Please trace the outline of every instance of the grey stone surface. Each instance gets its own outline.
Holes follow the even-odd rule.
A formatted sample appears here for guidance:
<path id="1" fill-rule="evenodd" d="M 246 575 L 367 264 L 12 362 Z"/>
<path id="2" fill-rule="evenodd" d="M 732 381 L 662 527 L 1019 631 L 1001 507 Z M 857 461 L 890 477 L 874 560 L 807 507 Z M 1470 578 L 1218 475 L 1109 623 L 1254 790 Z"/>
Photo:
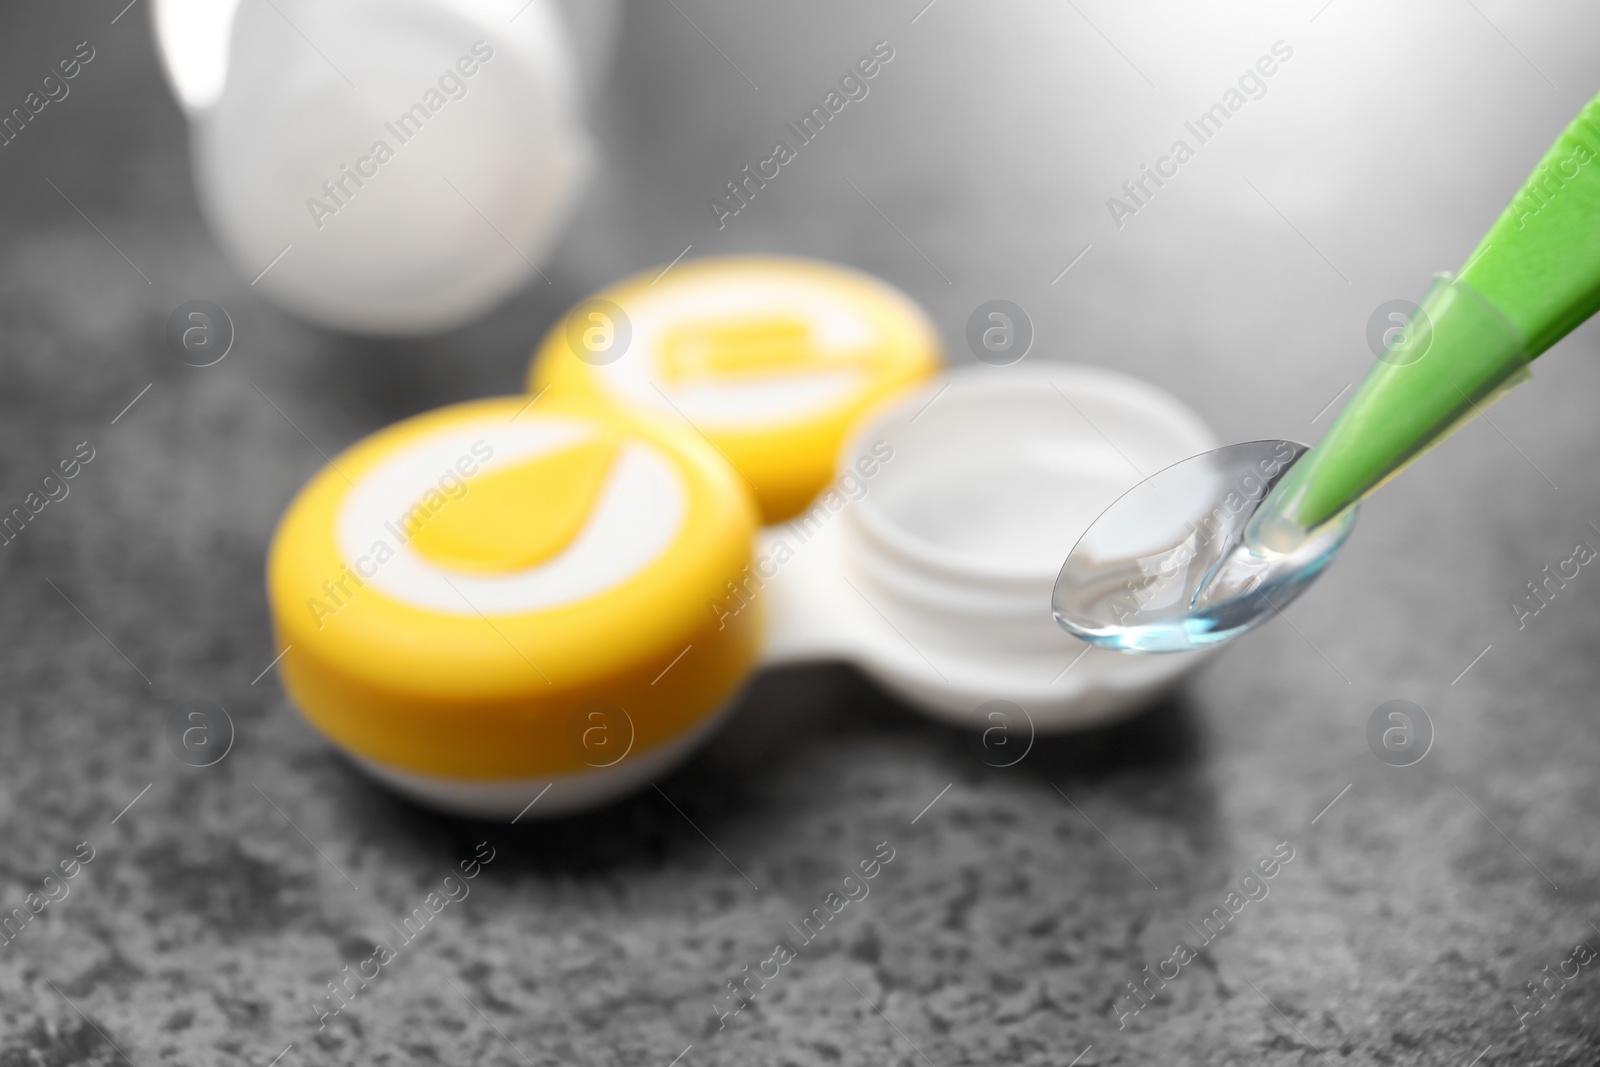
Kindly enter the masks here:
<path id="1" fill-rule="evenodd" d="M 1538 377 L 1372 501 L 1343 559 L 1281 622 L 1246 639 L 1164 707 L 1111 729 L 1043 742 L 1016 768 L 983 766 L 960 733 L 931 724 L 844 668 L 793 669 L 761 678 L 724 734 L 661 789 L 588 817 L 506 830 L 429 815 L 368 784 L 299 721 L 274 682 L 261 565 L 276 517 L 329 453 L 396 419 L 455 400 L 518 390 L 528 350 L 561 309 L 601 283 L 677 255 L 760 249 L 821 255 L 884 274 L 929 306 L 957 358 L 971 308 L 997 296 L 1026 307 L 1038 331 L 1030 359 L 1077 359 L 1143 374 L 1186 398 L 1227 436 L 1315 436 L 1314 414 L 1367 367 L 1366 315 L 1463 258 L 1539 152 L 1595 86 L 1597 13 L 1576 3 L 1462 5 L 1399 13 L 1348 0 L 1219 5 L 993 3 L 635 4 L 599 118 L 607 161 L 540 285 L 471 328 L 442 337 L 385 343 L 323 334 L 268 307 L 221 259 L 196 215 L 181 119 L 160 82 L 143 7 L 97 2 L 8 9 L 0 42 L 0 101 L 6 108 L 79 39 L 99 52 L 66 99 L 0 155 L 0 505 L 8 508 L 84 440 L 95 458 L 0 557 L 0 904 L 14 908 L 84 841 L 94 857 L 0 955 L 0 1065 L 284 1063 L 709 1064 L 1471 1064 L 1593 1064 L 1600 1056 L 1600 967 L 1589 964 L 1519 1029 L 1527 984 L 1600 937 L 1598 578 L 1586 569 L 1520 631 L 1508 601 L 1600 521 L 1600 368 L 1591 326 L 1541 363 Z M 878 38 L 897 50 L 870 93 L 721 232 L 705 202 Z M 1279 38 L 1296 50 L 1269 88 L 1119 229 L 1104 203 Z M 485 839 L 496 856 L 478 880 L 319 1032 L 313 1001 Z M 714 1000 L 883 841 L 894 861 L 748 1008 L 719 1027 Z M 1165 957 L 1279 841 L 1295 853 L 1261 899 L 1120 1030 L 1126 983 Z M 229 309 L 239 340 L 222 365 L 195 370 L 164 350 L 166 314 L 197 297 Z M 166 750 L 166 715 L 189 698 L 222 703 L 238 729 L 233 751 L 215 767 L 189 768 Z M 1438 731 L 1427 760 L 1395 769 L 1367 751 L 1366 718 L 1390 698 L 1420 703 Z"/>

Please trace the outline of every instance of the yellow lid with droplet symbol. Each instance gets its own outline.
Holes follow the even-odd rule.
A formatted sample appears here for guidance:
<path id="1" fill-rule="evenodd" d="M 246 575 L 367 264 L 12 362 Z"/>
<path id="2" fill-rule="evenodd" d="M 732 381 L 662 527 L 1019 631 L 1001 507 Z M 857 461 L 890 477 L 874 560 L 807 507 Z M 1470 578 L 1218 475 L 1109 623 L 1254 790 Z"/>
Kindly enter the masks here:
<path id="1" fill-rule="evenodd" d="M 731 463 L 755 491 L 765 523 L 792 519 L 832 480 L 837 452 L 852 426 L 874 405 L 930 376 L 940 366 L 934 325 L 908 296 L 879 279 L 829 263 L 780 257 L 715 257 L 687 262 L 620 282 L 573 308 L 542 341 L 530 372 L 531 389 L 592 397 L 624 411 L 660 413 L 690 424 Z"/>
<path id="2" fill-rule="evenodd" d="M 268 593 L 280 645 L 290 646 L 279 667 L 288 693 L 312 725 L 370 769 L 452 807 L 489 812 L 502 806 L 470 791 L 478 786 L 596 778 L 651 764 L 699 733 L 736 691 L 758 658 L 758 613 L 719 616 L 709 606 L 750 560 L 758 519 L 745 484 L 693 429 L 661 419 L 628 418 L 580 396 L 486 399 L 426 413 L 380 431 L 342 453 L 298 494 L 275 533 L 268 564 Z"/>

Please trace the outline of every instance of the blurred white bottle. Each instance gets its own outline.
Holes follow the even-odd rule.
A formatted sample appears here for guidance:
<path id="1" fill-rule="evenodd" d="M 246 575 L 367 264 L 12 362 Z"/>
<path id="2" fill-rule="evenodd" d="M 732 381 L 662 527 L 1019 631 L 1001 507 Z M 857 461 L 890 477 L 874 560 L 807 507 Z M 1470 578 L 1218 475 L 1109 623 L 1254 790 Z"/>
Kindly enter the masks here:
<path id="1" fill-rule="evenodd" d="M 615 0 L 155 0 L 154 23 L 167 74 L 191 122 L 191 153 L 200 202 L 214 234 L 241 274 L 293 313 L 332 328 L 380 335 L 431 332 L 468 322 L 538 276 L 536 265 L 555 239 L 593 160 L 583 107 L 606 72 L 619 13 Z"/>

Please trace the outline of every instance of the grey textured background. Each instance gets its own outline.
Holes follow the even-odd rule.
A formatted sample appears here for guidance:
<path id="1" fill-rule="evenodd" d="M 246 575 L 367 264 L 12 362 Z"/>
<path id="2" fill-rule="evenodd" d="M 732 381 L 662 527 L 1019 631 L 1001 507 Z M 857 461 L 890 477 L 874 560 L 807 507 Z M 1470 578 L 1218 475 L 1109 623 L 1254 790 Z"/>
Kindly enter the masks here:
<path id="1" fill-rule="evenodd" d="M 1342 560 L 1280 623 L 1249 637 L 1171 703 L 1117 728 L 1042 743 L 1016 768 L 986 768 L 960 733 L 932 725 L 843 668 L 792 670 L 762 678 L 727 732 L 686 768 L 654 791 L 588 817 L 509 830 L 439 818 L 393 798 L 357 775 L 299 721 L 264 668 L 272 658 L 261 566 L 272 523 L 322 460 L 263 393 L 329 454 L 391 421 L 450 401 L 518 389 L 528 351 L 560 310 L 597 285 L 676 256 L 759 249 L 821 255 L 880 273 L 923 300 L 955 347 L 976 303 L 1001 296 L 1027 308 L 1038 330 L 1032 359 L 1078 359 L 1145 375 L 1186 398 L 1228 438 L 1316 435 L 1313 416 L 1367 367 L 1366 316 L 1464 258 L 1537 155 L 1600 81 L 1593 5 L 1441 0 L 1396 9 L 1371 0 L 1206 5 L 888 0 L 787 4 L 702 0 L 634 4 L 597 122 L 608 158 L 540 286 L 466 331 L 405 343 L 352 340 L 309 329 L 266 305 L 222 261 L 197 217 L 182 122 L 157 70 L 144 7 L 98 1 L 8 8 L 0 41 L 0 102 L 8 108 L 79 39 L 99 51 L 69 95 L 0 155 L 0 502 L 7 510 L 83 439 L 97 457 L 0 558 L 0 904 L 14 908 L 80 840 L 98 850 L 70 891 L 0 952 L 0 1065 L 281 1063 L 618 1064 L 728 1064 L 1471 1064 L 1593 1064 L 1600 1055 L 1600 967 L 1589 965 L 1519 1033 L 1526 983 L 1600 935 L 1597 798 L 1600 578 L 1587 569 L 1520 632 L 1508 601 L 1600 520 L 1597 334 L 1587 327 L 1541 363 L 1537 378 L 1373 500 Z M 898 56 L 813 146 L 719 234 L 705 201 L 879 38 Z M 1278 38 L 1296 55 L 1231 125 L 1120 231 L 1104 202 Z M 1120 1032 L 1112 1000 L 1280 840 L 1297 850 L 1270 893 Z M 320 1034 L 312 999 L 485 837 L 499 851 L 483 877 Z M 896 859 L 749 1009 L 718 1030 L 711 1001 L 882 840 Z M 192 297 L 226 306 L 240 338 L 224 364 L 198 371 L 173 360 L 161 340 L 167 313 Z M 162 739 L 166 713 L 191 697 L 220 701 L 239 728 L 233 752 L 212 769 L 181 766 Z M 1367 715 L 1392 697 L 1424 705 L 1439 735 L 1426 761 L 1395 770 L 1367 751 Z"/>

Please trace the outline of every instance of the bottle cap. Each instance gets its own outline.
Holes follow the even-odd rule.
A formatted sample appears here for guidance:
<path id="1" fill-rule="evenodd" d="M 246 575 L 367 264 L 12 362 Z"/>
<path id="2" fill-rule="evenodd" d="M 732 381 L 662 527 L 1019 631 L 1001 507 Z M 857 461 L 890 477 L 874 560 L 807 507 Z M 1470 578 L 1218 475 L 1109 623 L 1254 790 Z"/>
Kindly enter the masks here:
<path id="1" fill-rule="evenodd" d="M 168 0 L 157 15 L 164 52 L 190 116 L 196 192 L 210 229 L 241 275 L 291 312 L 330 328 L 373 334 L 413 334 L 449 329 L 471 320 L 537 276 L 536 265 L 553 243 L 593 159 L 592 143 L 582 121 L 572 37 L 550 0 L 530 0 L 515 18 L 463 0 L 288 0 L 232 6 L 224 2 L 194 21 Z"/>
<path id="2" fill-rule="evenodd" d="M 906 295 L 878 279 L 827 263 L 779 257 L 717 257 L 683 263 L 626 280 L 577 305 L 546 335 L 530 372 L 531 388 L 593 397 L 620 410 L 660 413 L 690 425 L 728 459 L 755 491 L 765 522 L 783 521 L 797 514 L 830 482 L 839 447 L 853 425 L 874 405 L 930 376 L 938 368 L 938 340 L 930 320 Z"/>
<path id="3" fill-rule="evenodd" d="M 457 405 L 408 419 L 357 443 L 319 472 L 294 500 L 274 536 L 268 563 L 269 597 L 280 646 L 291 646 L 280 667 L 287 692 L 312 724 L 371 771 L 446 807 L 482 814 L 514 813 L 548 782 L 557 783 L 541 815 L 624 792 L 683 752 L 710 726 L 756 662 L 760 632 L 757 613 L 722 619 L 707 606 L 749 562 L 757 519 L 746 487 L 715 451 L 687 427 L 646 419 L 624 419 L 579 397 L 499 398 Z"/>

